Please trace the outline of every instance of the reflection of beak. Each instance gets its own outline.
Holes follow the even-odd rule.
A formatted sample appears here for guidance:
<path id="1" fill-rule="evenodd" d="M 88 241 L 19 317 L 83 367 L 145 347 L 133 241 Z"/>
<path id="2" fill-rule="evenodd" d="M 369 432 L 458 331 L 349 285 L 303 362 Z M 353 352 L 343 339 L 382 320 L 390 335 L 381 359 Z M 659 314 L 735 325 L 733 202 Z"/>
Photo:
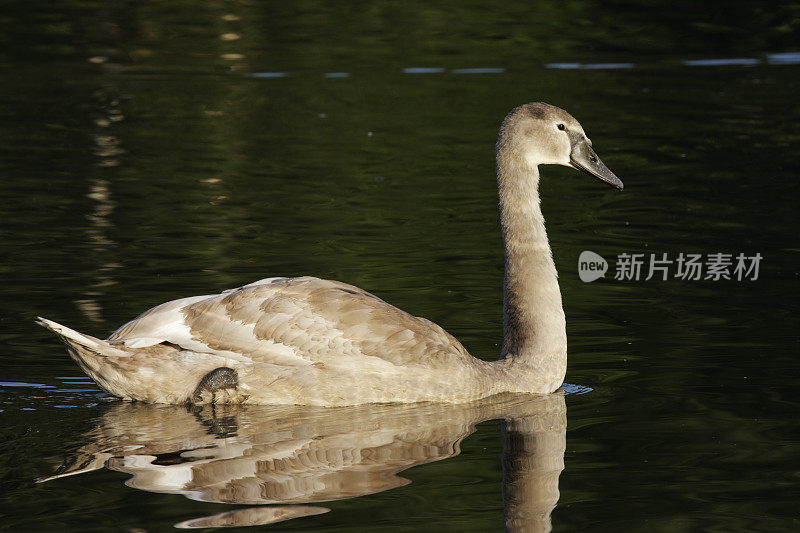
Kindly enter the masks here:
<path id="1" fill-rule="evenodd" d="M 575 141 L 572 146 L 572 150 L 570 156 L 570 162 L 572 166 L 603 181 L 620 190 L 623 190 L 623 183 L 616 175 L 606 167 L 596 154 L 587 141 L 585 137 L 581 136 L 581 138 Z"/>

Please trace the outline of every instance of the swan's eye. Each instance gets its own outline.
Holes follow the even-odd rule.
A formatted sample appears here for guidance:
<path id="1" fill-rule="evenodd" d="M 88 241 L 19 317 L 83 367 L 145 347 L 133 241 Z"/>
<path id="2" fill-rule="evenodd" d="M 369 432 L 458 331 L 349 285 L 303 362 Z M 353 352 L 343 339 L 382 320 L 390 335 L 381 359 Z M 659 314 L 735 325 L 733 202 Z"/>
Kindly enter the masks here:
<path id="1" fill-rule="evenodd" d="M 558 129 L 563 131 L 564 129 L 565 131 L 565 125 L 563 123 L 559 123 L 557 126 Z"/>

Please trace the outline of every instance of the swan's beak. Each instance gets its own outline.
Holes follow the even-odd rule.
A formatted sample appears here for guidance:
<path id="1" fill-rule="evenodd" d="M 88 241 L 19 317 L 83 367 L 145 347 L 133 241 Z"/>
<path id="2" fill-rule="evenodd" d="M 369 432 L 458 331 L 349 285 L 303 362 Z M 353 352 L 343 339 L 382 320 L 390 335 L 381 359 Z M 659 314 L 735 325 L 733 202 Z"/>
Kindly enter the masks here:
<path id="1" fill-rule="evenodd" d="M 597 178 L 620 190 L 623 190 L 623 183 L 613 172 L 608 169 L 596 154 L 588 142 L 585 136 L 581 136 L 572 146 L 570 157 L 570 162 L 573 167 Z"/>

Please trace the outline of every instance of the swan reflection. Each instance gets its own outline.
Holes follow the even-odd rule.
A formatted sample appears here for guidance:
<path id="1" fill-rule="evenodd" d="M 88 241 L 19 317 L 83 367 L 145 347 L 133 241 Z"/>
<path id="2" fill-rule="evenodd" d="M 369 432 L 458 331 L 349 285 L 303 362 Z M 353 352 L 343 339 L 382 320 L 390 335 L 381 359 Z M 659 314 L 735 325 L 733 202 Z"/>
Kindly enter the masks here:
<path id="1" fill-rule="evenodd" d="M 506 529 L 513 531 L 550 531 L 550 515 L 558 500 L 558 477 L 564 466 L 566 407 L 562 392 L 546 396 L 507 395 L 459 405 L 432 404 L 372 405 L 336 408 L 289 406 L 208 405 L 194 408 L 121 402 L 109 405 L 94 428 L 84 436 L 84 443 L 48 480 L 107 467 L 133 475 L 125 484 L 142 490 L 183 495 L 198 501 L 270 506 L 252 507 L 181 522 L 177 528 L 259 525 L 327 512 L 328 508 L 302 505 L 376 493 L 410 483 L 397 474 L 411 467 L 459 455 L 461 441 L 473 432 L 477 423 L 492 419 L 503 419 L 503 490 Z"/>

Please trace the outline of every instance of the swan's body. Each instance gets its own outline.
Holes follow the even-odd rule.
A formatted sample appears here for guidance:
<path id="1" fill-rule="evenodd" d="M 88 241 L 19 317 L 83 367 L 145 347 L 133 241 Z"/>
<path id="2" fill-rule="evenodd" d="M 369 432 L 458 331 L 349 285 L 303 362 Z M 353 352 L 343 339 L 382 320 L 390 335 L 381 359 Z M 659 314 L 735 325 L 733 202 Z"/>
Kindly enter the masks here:
<path id="1" fill-rule="evenodd" d="M 566 370 L 566 328 L 557 277 L 538 200 L 539 164 L 562 164 L 577 167 L 621 189 L 622 184 L 595 156 L 579 123 L 563 110 L 541 103 L 523 105 L 511 112 L 502 125 L 497 145 L 497 172 L 506 260 L 504 307 L 504 344 L 500 360 L 491 363 L 472 357 L 456 339 L 431 321 L 411 315 L 358 288 L 343 283 L 312 278 L 270 278 L 216 295 L 191 297 L 161 304 L 121 327 L 105 341 L 87 336 L 43 318 L 39 322 L 59 335 L 78 364 L 103 390 L 122 398 L 160 403 L 211 402 L 321 405 L 326 406 L 381 402 L 464 402 L 503 392 L 551 393 L 561 386 Z"/>

